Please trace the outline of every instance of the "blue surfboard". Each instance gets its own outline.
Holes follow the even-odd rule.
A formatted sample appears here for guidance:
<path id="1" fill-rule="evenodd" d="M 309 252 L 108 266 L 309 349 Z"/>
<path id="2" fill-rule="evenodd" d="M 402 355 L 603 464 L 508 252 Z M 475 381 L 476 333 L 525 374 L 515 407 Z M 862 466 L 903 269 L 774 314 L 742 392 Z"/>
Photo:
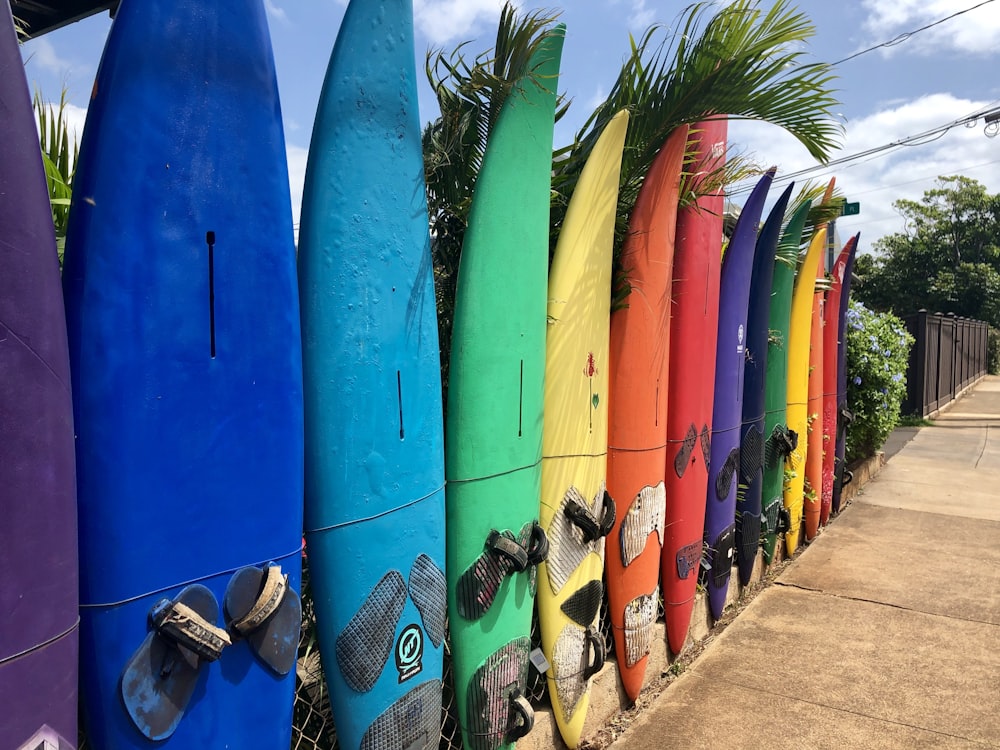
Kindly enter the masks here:
<path id="1" fill-rule="evenodd" d="M 767 373 L 768 314 L 771 308 L 771 283 L 774 278 L 774 263 L 781 232 L 781 224 L 795 183 L 791 183 L 782 192 L 761 228 L 753 258 L 753 270 L 750 277 L 750 302 L 747 308 L 746 361 L 743 372 L 743 424 L 740 428 L 740 455 L 739 486 L 736 492 L 736 557 L 741 586 L 749 585 L 760 542 L 761 489 L 764 483 L 764 385 Z"/>
<path id="2" fill-rule="evenodd" d="M 314 127 L 307 168 L 300 233 L 299 272 L 302 300 L 306 419 L 306 543 L 320 645 L 339 743 L 341 748 L 434 748 L 439 743 L 446 598 L 444 570 L 444 468 L 440 366 L 414 58 L 411 0 L 354 1 L 348 6 L 329 64 Z"/>
<path id="3" fill-rule="evenodd" d="M 284 137 L 266 17 L 261 0 L 145 0 L 122 3 L 110 34 L 93 90 L 76 174 L 64 272 L 77 442 L 81 577 L 81 667 L 85 727 L 93 747 L 108 750 L 124 748 L 286 748 L 290 745 L 301 559 L 302 435 L 301 351 L 294 247 Z"/>

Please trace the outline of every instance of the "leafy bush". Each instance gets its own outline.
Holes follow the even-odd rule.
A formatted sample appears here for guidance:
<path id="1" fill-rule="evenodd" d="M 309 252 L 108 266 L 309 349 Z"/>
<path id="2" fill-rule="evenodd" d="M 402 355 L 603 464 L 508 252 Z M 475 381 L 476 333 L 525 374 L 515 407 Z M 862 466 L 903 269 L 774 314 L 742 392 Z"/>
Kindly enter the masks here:
<path id="1" fill-rule="evenodd" d="M 910 348 L 914 339 L 905 329 L 901 319 L 890 313 L 877 313 L 852 300 L 848 308 L 846 329 L 847 345 L 846 359 L 848 408 L 856 415 L 847 432 L 846 457 L 848 462 L 873 455 L 883 444 L 898 422 L 900 406 L 906 392 L 905 376 Z"/>
<path id="2" fill-rule="evenodd" d="M 996 329 L 991 326 L 988 330 L 988 337 L 987 342 L 988 346 L 987 357 L 987 370 L 990 375 L 995 375 L 1000 374 L 1000 330 Z"/>

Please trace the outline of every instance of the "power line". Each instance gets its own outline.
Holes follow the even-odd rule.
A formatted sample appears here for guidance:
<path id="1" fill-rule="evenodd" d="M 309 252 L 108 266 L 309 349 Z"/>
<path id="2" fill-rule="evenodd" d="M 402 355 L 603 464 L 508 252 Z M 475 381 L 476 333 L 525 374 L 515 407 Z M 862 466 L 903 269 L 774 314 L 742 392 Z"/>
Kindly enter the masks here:
<path id="1" fill-rule="evenodd" d="M 916 34 L 934 27 L 954 18 L 972 11 L 990 3 L 995 0 L 985 0 L 976 5 L 942 18 L 912 31 L 905 32 L 892 39 L 853 54 L 831 64 L 832 67 L 854 59 L 865 54 L 884 48 L 895 46 L 906 41 Z"/>
<path id="2" fill-rule="evenodd" d="M 988 121 L 1000 115 L 1000 111 L 995 102 L 984 109 L 977 111 L 966 116 L 908 137 L 836 159 L 777 177 L 772 184 L 776 185 L 788 182 L 797 178 L 810 175 L 864 159 L 869 160 L 883 157 L 901 148 L 925 145 L 944 136 L 950 130 L 961 125 L 972 125 L 981 117 Z M 736 187 L 728 194 L 735 195 L 747 192 L 753 187 L 748 183 L 747 187 Z"/>
<path id="3" fill-rule="evenodd" d="M 940 176 L 939 174 L 933 174 L 906 181 L 889 185 L 885 185 L 865 191 L 851 193 L 851 197 L 855 198 L 860 196 L 895 188 L 925 182 L 930 179 Z M 1000 159 L 983 163 L 954 167 L 949 170 L 950 173 L 958 174 L 999 163 Z"/>

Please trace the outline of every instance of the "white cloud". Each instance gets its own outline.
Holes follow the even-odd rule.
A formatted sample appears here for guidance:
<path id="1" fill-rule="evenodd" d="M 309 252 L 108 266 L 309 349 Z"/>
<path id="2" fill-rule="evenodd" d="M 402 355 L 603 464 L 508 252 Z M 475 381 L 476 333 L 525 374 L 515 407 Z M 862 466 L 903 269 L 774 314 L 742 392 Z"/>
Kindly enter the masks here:
<path id="1" fill-rule="evenodd" d="M 75 65 L 71 62 L 59 56 L 55 48 L 48 38 L 42 37 L 29 42 L 27 47 L 29 61 L 40 68 L 55 75 L 64 77 Z"/>
<path id="2" fill-rule="evenodd" d="M 647 6 L 647 0 L 632 0 L 631 5 L 631 11 L 629 19 L 629 27 L 637 34 L 641 33 L 651 25 L 657 21 L 657 10 Z"/>
<path id="3" fill-rule="evenodd" d="M 905 230 L 904 221 L 892 207 L 892 202 L 904 198 L 918 201 L 925 191 L 932 188 L 938 175 L 964 174 L 983 183 L 990 192 L 1000 192 L 1000 164 L 996 142 L 985 136 L 983 122 L 979 120 L 974 127 L 957 126 L 937 139 L 864 158 L 796 179 L 798 186 L 809 180 L 824 182 L 836 175 L 838 187 L 847 199 L 861 202 L 861 215 L 844 219 L 837 225 L 842 238 L 857 231 L 862 232 L 861 247 L 863 251 L 871 248 L 875 240 L 884 235 Z M 936 93 L 909 102 L 895 103 L 847 124 L 843 148 L 831 158 L 856 154 L 930 130 L 983 108 L 988 103 L 957 98 L 947 93 Z M 757 161 L 778 166 L 778 176 L 816 166 L 815 162 L 795 139 L 775 126 L 744 122 L 731 124 L 730 136 L 733 149 L 747 149 L 757 157 Z M 745 200 L 745 193 L 734 195 L 737 204 Z"/>
<path id="4" fill-rule="evenodd" d="M 265 0 L 265 8 L 268 18 L 285 23 L 288 23 L 288 19 L 285 10 L 281 8 L 272 0 Z"/>
<path id="5" fill-rule="evenodd" d="M 908 51 L 926 53 L 932 51 L 940 52 L 942 48 L 973 54 L 995 53 L 997 39 L 1000 34 L 1000 5 L 989 3 L 912 36 L 904 43 Z M 953 0 L 862 0 L 868 18 L 863 27 L 871 35 L 870 44 L 877 44 L 943 19 L 965 8 L 970 8 L 977 3 L 964 3 L 958 8 Z M 893 47 L 888 47 L 885 54 L 891 54 Z"/>
<path id="6" fill-rule="evenodd" d="M 414 0 L 414 14 L 416 26 L 432 45 L 439 46 L 451 41 L 463 41 L 474 36 L 484 22 L 495 27 L 500 11 L 503 6 L 503 0 Z"/>
<path id="7" fill-rule="evenodd" d="M 308 149 L 286 142 L 286 154 L 288 165 L 289 179 L 291 194 L 291 201 L 293 217 L 293 223 L 296 228 L 296 236 L 297 238 L 301 211 L 304 183 L 308 153 Z"/>
<path id="8" fill-rule="evenodd" d="M 68 130 L 71 138 L 75 137 L 79 141 L 82 136 L 87 113 L 87 109 L 68 102 L 64 109 L 64 117 L 66 121 Z"/>

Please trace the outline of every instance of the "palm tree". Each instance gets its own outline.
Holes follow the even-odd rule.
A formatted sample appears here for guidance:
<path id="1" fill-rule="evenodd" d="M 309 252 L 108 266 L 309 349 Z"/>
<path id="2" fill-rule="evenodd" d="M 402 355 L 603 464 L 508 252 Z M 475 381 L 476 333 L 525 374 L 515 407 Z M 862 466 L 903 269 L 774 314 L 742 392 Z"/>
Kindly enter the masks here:
<path id="1" fill-rule="evenodd" d="M 65 116 L 67 90 L 63 88 L 58 106 L 45 102 L 40 91 L 36 90 L 33 96 L 33 105 L 39 125 L 39 143 L 48 185 L 56 236 L 59 262 L 61 268 L 63 255 L 72 189 L 72 179 L 78 154 L 78 142 L 75 134 L 71 142 Z M 19 43 L 28 40 L 27 24 L 14 14 L 13 19 Z"/>
<path id="2" fill-rule="evenodd" d="M 47 179 L 57 242 L 59 260 L 61 266 L 63 255 L 72 191 L 72 181 L 78 154 L 78 144 L 75 134 L 71 139 L 65 115 L 66 105 L 66 89 L 62 90 L 58 105 L 44 102 L 40 92 L 36 90 L 33 99 L 33 105 L 38 119 L 40 146 Z"/>
<path id="3" fill-rule="evenodd" d="M 520 18 L 509 2 L 502 10 L 494 49 L 477 55 L 470 64 L 464 57 L 465 42 L 448 54 L 440 50 L 431 50 L 426 57 L 426 75 L 438 101 L 440 116 L 426 127 L 422 136 L 438 311 L 442 377 L 446 389 L 453 313 L 459 262 L 474 188 L 490 134 L 503 105 L 518 79 L 534 73 L 528 69 L 529 61 L 542 42 L 553 30 L 558 15 L 537 11 Z M 561 103 L 556 112 L 557 121 L 565 112 L 567 105 Z"/>
<path id="4" fill-rule="evenodd" d="M 631 210 L 645 175 L 664 140 L 677 127 L 715 116 L 765 121 L 783 128 L 797 138 L 818 161 L 825 161 L 836 146 L 841 130 L 831 111 L 837 103 L 830 85 L 834 78 L 831 67 L 824 63 L 803 64 L 804 44 L 815 32 L 815 27 L 785 0 L 779 0 L 765 13 L 756 0 L 737 0 L 707 18 L 714 5 L 701 1 L 684 11 L 684 18 L 670 38 L 661 38 L 665 28 L 653 25 L 638 41 L 630 38 L 631 50 L 607 99 L 593 112 L 570 145 L 557 158 L 553 184 L 552 232 L 557 235 L 566 206 L 584 165 L 606 123 L 623 107 L 632 112 L 622 168 L 615 250 L 621 248 Z M 628 291 L 627 280 L 618 273 L 615 297 L 624 297 Z M 745 173 L 747 165 L 738 163 L 736 168 Z"/>
<path id="5" fill-rule="evenodd" d="M 678 31 L 666 39 L 663 26 L 653 25 L 638 41 L 630 38 L 631 50 L 608 97 L 589 117 L 572 143 L 554 152 L 552 199 L 552 248 L 558 235 L 568 202 L 585 163 L 606 124 L 622 108 L 632 113 L 622 168 L 616 234 L 616 251 L 621 249 L 629 217 L 646 172 L 667 136 L 678 126 L 716 116 L 768 121 L 789 131 L 821 162 L 835 149 L 841 129 L 833 116 L 832 68 L 825 63 L 803 63 L 803 44 L 816 32 L 812 23 L 783 0 L 763 12 L 758 0 L 738 0 L 709 16 L 715 5 L 699 1 L 685 11 Z M 463 44 L 447 55 L 440 51 L 428 53 L 426 71 L 442 113 L 424 131 L 425 166 L 439 307 L 443 367 L 447 367 L 452 309 L 461 247 L 476 177 L 495 117 L 517 78 L 526 74 L 527 59 L 556 22 L 554 15 L 536 12 L 519 19 L 509 3 L 502 10 L 495 49 L 466 62 Z M 735 160 L 727 168 L 727 177 L 748 172 L 746 161 Z M 629 287 L 619 270 L 615 296 L 625 297 Z M 706 190 L 718 187 L 707 179 Z"/>

